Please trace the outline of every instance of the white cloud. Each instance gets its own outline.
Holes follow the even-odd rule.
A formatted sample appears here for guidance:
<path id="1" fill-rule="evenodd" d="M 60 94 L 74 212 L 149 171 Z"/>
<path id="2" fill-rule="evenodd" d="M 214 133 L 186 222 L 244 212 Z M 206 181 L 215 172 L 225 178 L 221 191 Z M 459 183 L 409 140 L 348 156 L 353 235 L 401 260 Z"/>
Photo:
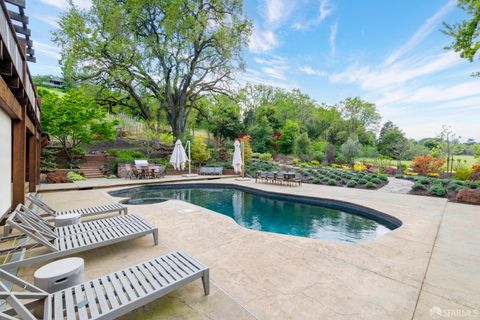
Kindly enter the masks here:
<path id="1" fill-rule="evenodd" d="M 262 67 L 261 70 L 263 72 L 270 77 L 276 79 L 280 80 L 284 80 L 286 79 L 283 70 L 273 67 Z"/>
<path id="2" fill-rule="evenodd" d="M 333 13 L 334 9 L 335 9 L 330 0 L 320 0 L 319 10 L 318 12 L 318 16 L 313 19 L 307 20 L 309 19 L 302 19 L 292 24 L 292 28 L 296 30 L 306 30 L 322 22 L 329 16 Z"/>
<path id="3" fill-rule="evenodd" d="M 56 47 L 41 42 L 35 41 L 34 43 L 34 47 L 36 51 L 36 52 L 41 53 L 54 58 L 58 60 L 60 59 L 60 50 Z"/>
<path id="4" fill-rule="evenodd" d="M 62 10 L 64 10 L 68 8 L 68 4 L 67 0 L 39 0 L 45 4 L 53 6 L 58 8 Z M 91 7 L 91 4 L 92 6 L 91 0 L 74 0 L 73 3 L 79 7 L 83 9 L 87 9 Z"/>
<path id="5" fill-rule="evenodd" d="M 401 86 L 414 79 L 424 76 L 431 75 L 444 70 L 454 67 L 462 62 L 457 53 L 449 51 L 437 55 L 429 56 L 414 57 L 402 60 L 390 65 L 383 64 L 379 66 L 373 67 L 366 65 L 361 66 L 357 64 L 352 65 L 344 71 L 339 73 L 335 73 L 331 75 L 330 80 L 335 83 L 354 83 L 358 85 L 363 89 L 367 90 L 390 89 Z"/>
<path id="6" fill-rule="evenodd" d="M 338 25 L 338 23 L 336 23 L 331 26 L 329 38 L 330 51 L 332 56 L 334 56 L 336 52 L 336 40 Z"/>
<path id="7" fill-rule="evenodd" d="M 398 60 L 401 56 L 410 51 L 423 41 L 436 27 L 446 14 L 447 14 L 454 8 L 456 4 L 456 0 L 450 0 L 432 16 L 423 23 L 423 24 L 409 40 L 402 46 L 389 55 L 385 61 L 386 65 L 391 64 Z"/>
<path id="8" fill-rule="evenodd" d="M 319 16 L 318 18 L 319 22 L 320 22 L 324 20 L 333 13 L 334 7 L 331 3 L 330 0 L 322 0 L 320 1 Z"/>
<path id="9" fill-rule="evenodd" d="M 59 27 L 58 22 L 58 17 L 55 16 L 45 15 L 32 14 L 32 18 L 33 17 L 41 21 L 46 23 L 55 29 Z"/>
<path id="10" fill-rule="evenodd" d="M 324 71 L 318 70 L 315 69 L 310 66 L 303 66 L 299 68 L 299 72 L 300 71 L 308 75 L 315 75 L 321 77 L 327 76 L 328 74 L 328 73 Z"/>
<path id="11" fill-rule="evenodd" d="M 276 23 L 282 20 L 288 12 L 286 2 L 283 0 L 266 0 L 266 5 L 265 3 L 266 9 L 266 20 L 270 23 Z"/>
<path id="12" fill-rule="evenodd" d="M 277 87 L 283 88 L 289 90 L 290 90 L 299 86 L 292 81 L 282 80 L 276 79 L 268 76 L 266 77 L 264 72 L 258 70 L 247 68 L 245 72 L 239 76 L 240 82 L 244 83 L 261 84 Z"/>
<path id="13" fill-rule="evenodd" d="M 272 78 L 278 80 L 286 80 L 285 71 L 289 68 L 288 65 L 287 60 L 282 57 L 278 56 L 267 56 L 269 57 L 259 58 L 257 57 L 253 59 L 257 64 L 262 65 L 260 69 L 267 77 Z"/>
<path id="14" fill-rule="evenodd" d="M 279 43 L 273 31 L 269 30 L 265 30 L 263 31 L 256 27 L 255 26 L 250 38 L 249 45 L 248 44 L 250 50 L 257 53 L 269 51 L 278 46 Z"/>

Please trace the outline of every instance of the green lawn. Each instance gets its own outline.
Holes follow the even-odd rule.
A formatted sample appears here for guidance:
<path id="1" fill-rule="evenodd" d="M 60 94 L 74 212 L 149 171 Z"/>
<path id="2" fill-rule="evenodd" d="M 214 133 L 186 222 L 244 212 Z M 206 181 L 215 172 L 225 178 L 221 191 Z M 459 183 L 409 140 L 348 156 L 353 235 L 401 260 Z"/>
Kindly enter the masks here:
<path id="1" fill-rule="evenodd" d="M 38 86 L 38 88 L 42 88 L 44 90 L 48 91 L 48 92 L 56 94 L 61 97 L 65 95 L 65 92 L 59 89 L 43 86 Z"/>

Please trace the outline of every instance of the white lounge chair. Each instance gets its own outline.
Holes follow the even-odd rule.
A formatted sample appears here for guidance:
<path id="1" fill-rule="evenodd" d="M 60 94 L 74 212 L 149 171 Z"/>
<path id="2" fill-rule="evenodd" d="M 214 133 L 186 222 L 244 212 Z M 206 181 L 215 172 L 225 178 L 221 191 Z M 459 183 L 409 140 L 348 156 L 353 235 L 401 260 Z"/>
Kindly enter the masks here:
<path id="1" fill-rule="evenodd" d="M 92 216 L 102 214 L 117 212 L 120 214 L 128 214 L 128 208 L 124 205 L 120 203 L 116 202 L 94 207 L 73 209 L 62 211 L 57 211 L 49 206 L 38 197 L 32 194 L 27 195 L 27 199 L 47 213 L 49 215 L 53 216 L 53 217 L 66 214 L 79 214 L 83 217 Z"/>
<path id="2" fill-rule="evenodd" d="M 83 283 L 51 294 L 5 271 L 0 269 L 0 299 L 4 299 L 5 306 L 0 313 L 0 319 L 17 319 L 32 320 L 37 319 L 33 310 L 41 312 L 43 306 L 43 319 L 47 320 L 56 319 L 65 319 L 69 320 L 78 319 L 114 319 L 151 302 L 197 279 L 202 278 L 205 296 L 209 294 L 209 268 L 205 266 L 184 252 L 173 252 L 168 254 Z M 11 282 L 14 286 L 11 290 L 5 285 L 4 281 Z M 16 291 L 17 287 L 25 289 Z"/>
<path id="3" fill-rule="evenodd" d="M 9 248 L 0 249 L 0 255 L 11 255 L 20 251 L 22 253 L 17 260 L 8 261 L 1 265 L 0 268 L 10 268 L 66 256 L 79 252 L 86 251 L 105 246 L 152 234 L 154 239 L 154 244 L 158 245 L 158 229 L 142 218 L 132 214 L 97 220 L 61 227 L 53 227 L 40 217 L 20 203 L 7 221 L 7 225 L 21 232 L 21 236 L 15 235 L 3 238 L 2 242 L 28 237 L 34 243 L 27 243 Z M 47 253 L 41 250 L 32 250 L 38 247 L 49 249 Z"/>

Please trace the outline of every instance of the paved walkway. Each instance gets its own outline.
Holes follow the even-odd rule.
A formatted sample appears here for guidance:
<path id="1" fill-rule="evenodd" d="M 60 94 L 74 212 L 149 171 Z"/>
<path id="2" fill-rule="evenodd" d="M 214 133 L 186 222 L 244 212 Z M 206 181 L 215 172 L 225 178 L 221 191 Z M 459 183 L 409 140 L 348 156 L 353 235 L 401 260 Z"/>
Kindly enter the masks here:
<path id="1" fill-rule="evenodd" d="M 269 191 L 342 200 L 373 208 L 396 217 L 403 222 L 402 226 L 372 241 L 355 244 L 338 243 L 244 229 L 228 217 L 182 201 L 169 201 L 157 204 L 130 206 L 129 212 L 142 215 L 158 227 L 161 243 L 154 247 L 150 237 L 78 254 L 85 259 L 86 278 L 92 278 L 162 254 L 171 250 L 182 249 L 211 267 L 212 294 L 207 297 L 202 296 L 200 281 L 177 291 L 129 315 L 125 319 L 345 319 L 393 319 L 397 320 L 436 319 L 480 319 L 480 220 L 479 207 L 449 202 L 446 199 L 305 184 L 301 187 L 256 184 L 252 181 L 240 182 L 232 178 L 213 182 L 234 183 Z M 45 193 L 44 200 L 59 210 L 75 207 L 99 204 L 119 199 L 110 197 L 105 190 Z M 29 279 L 38 265 L 21 269 L 21 275 Z"/>
<path id="2" fill-rule="evenodd" d="M 389 177 L 389 183 L 383 187 L 379 189 L 377 191 L 384 192 L 403 194 L 407 194 L 410 191 L 413 184 L 413 182 L 408 180 L 402 179 L 398 179 L 393 177 Z"/>

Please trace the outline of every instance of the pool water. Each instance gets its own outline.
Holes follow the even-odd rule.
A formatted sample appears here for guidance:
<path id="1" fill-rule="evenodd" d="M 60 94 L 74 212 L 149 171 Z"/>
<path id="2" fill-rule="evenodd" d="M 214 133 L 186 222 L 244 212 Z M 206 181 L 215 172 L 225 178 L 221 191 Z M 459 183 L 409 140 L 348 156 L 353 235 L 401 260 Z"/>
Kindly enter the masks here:
<path id="1" fill-rule="evenodd" d="M 340 242 L 360 242 L 374 239 L 390 231 L 388 227 L 380 223 L 345 210 L 341 210 L 294 201 L 286 201 L 274 196 L 268 196 L 245 190 L 204 185 L 184 187 L 170 186 L 146 186 L 111 192 L 111 196 L 127 197 L 126 204 L 141 204 L 156 203 L 172 199 L 187 201 L 191 203 L 231 217 L 241 226 L 255 230 Z"/>

